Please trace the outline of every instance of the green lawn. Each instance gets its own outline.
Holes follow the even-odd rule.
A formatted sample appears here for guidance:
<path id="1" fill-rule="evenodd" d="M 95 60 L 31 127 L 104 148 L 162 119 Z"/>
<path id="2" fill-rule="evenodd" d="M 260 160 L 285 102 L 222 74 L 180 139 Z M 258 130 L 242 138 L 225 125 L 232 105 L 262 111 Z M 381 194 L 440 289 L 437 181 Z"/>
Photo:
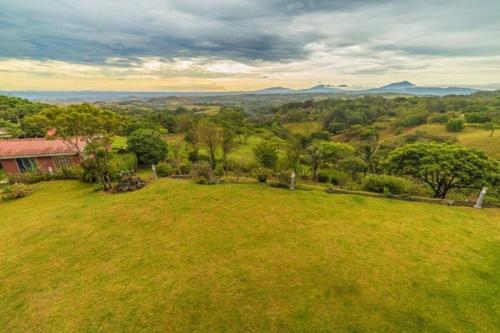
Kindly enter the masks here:
<path id="1" fill-rule="evenodd" d="M 343 332 L 499 332 L 500 325 L 500 210 L 480 210 L 343 195 L 330 195 L 317 191 L 291 191 L 252 184 L 201 186 L 185 180 L 162 179 L 137 192 L 112 195 L 92 192 L 90 186 L 74 181 L 55 181 L 38 184 L 33 196 L 0 204 L 0 332 L 284 332 Z"/>

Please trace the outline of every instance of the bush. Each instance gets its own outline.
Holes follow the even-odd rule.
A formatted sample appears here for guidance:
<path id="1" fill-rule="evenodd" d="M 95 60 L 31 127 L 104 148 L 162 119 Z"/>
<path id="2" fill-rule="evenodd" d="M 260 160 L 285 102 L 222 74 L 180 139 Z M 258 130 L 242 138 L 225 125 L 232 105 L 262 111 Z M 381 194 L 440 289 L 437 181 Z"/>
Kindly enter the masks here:
<path id="1" fill-rule="evenodd" d="M 450 132 L 458 132 L 463 131 L 465 127 L 465 123 L 462 119 L 458 118 L 451 118 L 446 124 L 446 130 Z"/>
<path id="2" fill-rule="evenodd" d="M 271 172 L 269 169 L 261 167 L 257 167 L 253 172 L 257 180 L 261 183 L 266 183 L 267 181 L 267 180 L 271 174 Z"/>
<path id="3" fill-rule="evenodd" d="M 318 182 L 323 183 L 328 183 L 330 182 L 331 174 L 332 173 L 331 170 L 319 170 L 317 176 L 317 178 Z"/>
<path id="4" fill-rule="evenodd" d="M 318 172 L 318 181 L 321 183 L 331 183 L 334 185 L 342 186 L 345 185 L 351 181 L 351 179 L 348 173 L 339 170 L 329 169 L 323 169 Z"/>
<path id="5" fill-rule="evenodd" d="M 135 153 L 138 159 L 141 164 L 155 164 L 165 159 L 168 153 L 168 146 L 162 134 L 158 131 L 147 129 L 138 129 L 133 132 L 130 135 L 127 139 L 127 144 L 128 148 L 131 152 Z"/>
<path id="6" fill-rule="evenodd" d="M 397 195 L 406 194 L 411 194 L 413 186 L 411 182 L 404 178 L 386 175 L 368 175 L 364 180 L 362 186 L 363 190 L 371 192 L 380 193 L 388 193 Z"/>
<path id="7" fill-rule="evenodd" d="M 349 174 L 354 175 L 358 173 L 363 173 L 367 171 L 368 167 L 367 163 L 360 158 L 358 157 L 348 157 L 338 162 L 337 165 L 340 169 Z"/>
<path id="8" fill-rule="evenodd" d="M 269 141 L 263 141 L 257 145 L 254 149 L 254 155 L 257 161 L 262 167 L 270 169 L 275 169 L 278 159 L 278 151 L 274 144 Z"/>
<path id="9" fill-rule="evenodd" d="M 343 186 L 347 184 L 351 181 L 351 177 L 346 173 L 342 171 L 336 170 L 332 170 L 330 173 L 330 183 L 334 185 L 341 186 Z"/>
<path id="10" fill-rule="evenodd" d="M 181 163 L 180 162 L 177 166 L 177 174 L 182 175 L 189 175 L 191 171 L 191 164 Z"/>
<path id="11" fill-rule="evenodd" d="M 165 162 L 161 162 L 156 165 L 156 171 L 158 176 L 161 177 L 165 177 L 169 176 L 173 174 L 175 170 L 171 165 Z"/>
<path id="12" fill-rule="evenodd" d="M 217 164 L 215 168 L 214 173 L 217 177 L 223 177 L 225 174 L 225 170 L 223 165 L 221 164 Z"/>
<path id="13" fill-rule="evenodd" d="M 112 153 L 110 156 L 109 165 L 110 173 L 112 180 L 116 180 L 120 179 L 123 175 L 128 174 L 132 174 L 136 171 L 137 167 L 137 158 L 134 153 L 121 154 Z"/>
<path id="14" fill-rule="evenodd" d="M 214 184 L 215 182 L 215 178 L 214 173 L 209 162 L 207 161 L 200 161 L 193 164 L 192 170 L 191 172 L 194 177 L 198 178 L 198 183 L 203 184 Z"/>
<path id="15" fill-rule="evenodd" d="M 132 153 L 121 154 L 115 153 L 109 153 L 108 165 L 109 177 L 113 180 L 118 180 L 122 177 L 126 175 L 131 175 L 136 171 L 137 165 L 137 157 Z M 89 158 L 82 162 L 81 166 L 83 171 L 82 174 L 82 179 L 87 182 L 92 183 L 97 182 L 96 176 L 96 172 L 94 160 L 95 159 Z"/>
<path id="16" fill-rule="evenodd" d="M 64 168 L 61 170 L 54 173 L 51 177 L 51 178 L 56 179 L 81 179 L 83 174 L 83 169 L 79 166 L 74 166 L 72 167 Z"/>
<path id="17" fill-rule="evenodd" d="M 33 184 L 49 178 L 49 176 L 38 172 L 25 172 L 27 173 L 22 173 L 12 174 L 8 176 L 10 185 L 11 184 L 21 183 L 26 184 Z"/>
<path id="18" fill-rule="evenodd" d="M 30 195 L 33 191 L 32 187 L 28 185 L 20 183 L 15 183 L 15 184 L 7 186 L 2 190 L 2 199 L 5 200 L 9 200 L 16 199 Z"/>
<path id="19" fill-rule="evenodd" d="M 273 183 L 273 186 L 287 188 L 291 187 L 290 186 L 291 180 L 291 176 L 292 172 L 289 170 L 280 170 L 276 175 L 276 182 Z"/>
<path id="20" fill-rule="evenodd" d="M 430 123 L 446 124 L 449 120 L 449 116 L 445 114 L 432 114 L 428 119 Z"/>

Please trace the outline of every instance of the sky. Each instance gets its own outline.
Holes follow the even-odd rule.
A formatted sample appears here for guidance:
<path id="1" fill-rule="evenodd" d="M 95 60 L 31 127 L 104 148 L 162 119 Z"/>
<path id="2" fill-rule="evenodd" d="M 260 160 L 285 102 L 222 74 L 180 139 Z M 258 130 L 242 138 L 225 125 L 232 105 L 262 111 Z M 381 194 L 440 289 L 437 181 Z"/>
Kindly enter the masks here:
<path id="1" fill-rule="evenodd" d="M 408 80 L 418 85 L 500 88 L 500 0 L 308 0 L 0 0 L 0 90 L 95 90 L 140 91 L 230 91 L 251 90 L 277 86 L 304 88 L 319 84 L 346 85 L 354 89 L 373 87 L 397 81 Z"/>

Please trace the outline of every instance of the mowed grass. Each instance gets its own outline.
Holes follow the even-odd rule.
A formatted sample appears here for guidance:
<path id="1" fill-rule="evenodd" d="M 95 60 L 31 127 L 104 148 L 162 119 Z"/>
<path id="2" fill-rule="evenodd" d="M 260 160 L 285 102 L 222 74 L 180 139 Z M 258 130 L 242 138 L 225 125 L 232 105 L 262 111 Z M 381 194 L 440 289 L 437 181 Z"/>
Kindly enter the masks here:
<path id="1" fill-rule="evenodd" d="M 326 332 L 446 332 L 499 332 L 500 325 L 500 211 L 453 207 L 342 195 L 330 195 L 317 191 L 291 191 L 252 184 L 198 185 L 186 180 L 162 179 L 137 192 L 113 195 L 92 192 L 90 186 L 74 181 L 42 182 L 32 196 L 0 204 L 0 332 L 261 332 L 265 331 Z"/>

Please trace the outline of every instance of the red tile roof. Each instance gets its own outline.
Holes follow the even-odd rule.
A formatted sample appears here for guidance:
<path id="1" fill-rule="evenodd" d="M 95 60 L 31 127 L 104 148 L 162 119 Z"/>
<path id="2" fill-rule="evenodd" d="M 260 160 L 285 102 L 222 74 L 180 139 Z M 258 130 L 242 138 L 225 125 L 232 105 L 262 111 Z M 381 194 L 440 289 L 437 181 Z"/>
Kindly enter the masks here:
<path id="1" fill-rule="evenodd" d="M 78 140 L 78 146 L 80 151 L 73 145 L 61 139 L 28 138 L 30 139 L 14 139 L 0 140 L 0 159 L 20 157 L 42 156 L 65 155 L 73 155 L 78 153 L 84 149 L 84 143 L 82 140 Z"/>

